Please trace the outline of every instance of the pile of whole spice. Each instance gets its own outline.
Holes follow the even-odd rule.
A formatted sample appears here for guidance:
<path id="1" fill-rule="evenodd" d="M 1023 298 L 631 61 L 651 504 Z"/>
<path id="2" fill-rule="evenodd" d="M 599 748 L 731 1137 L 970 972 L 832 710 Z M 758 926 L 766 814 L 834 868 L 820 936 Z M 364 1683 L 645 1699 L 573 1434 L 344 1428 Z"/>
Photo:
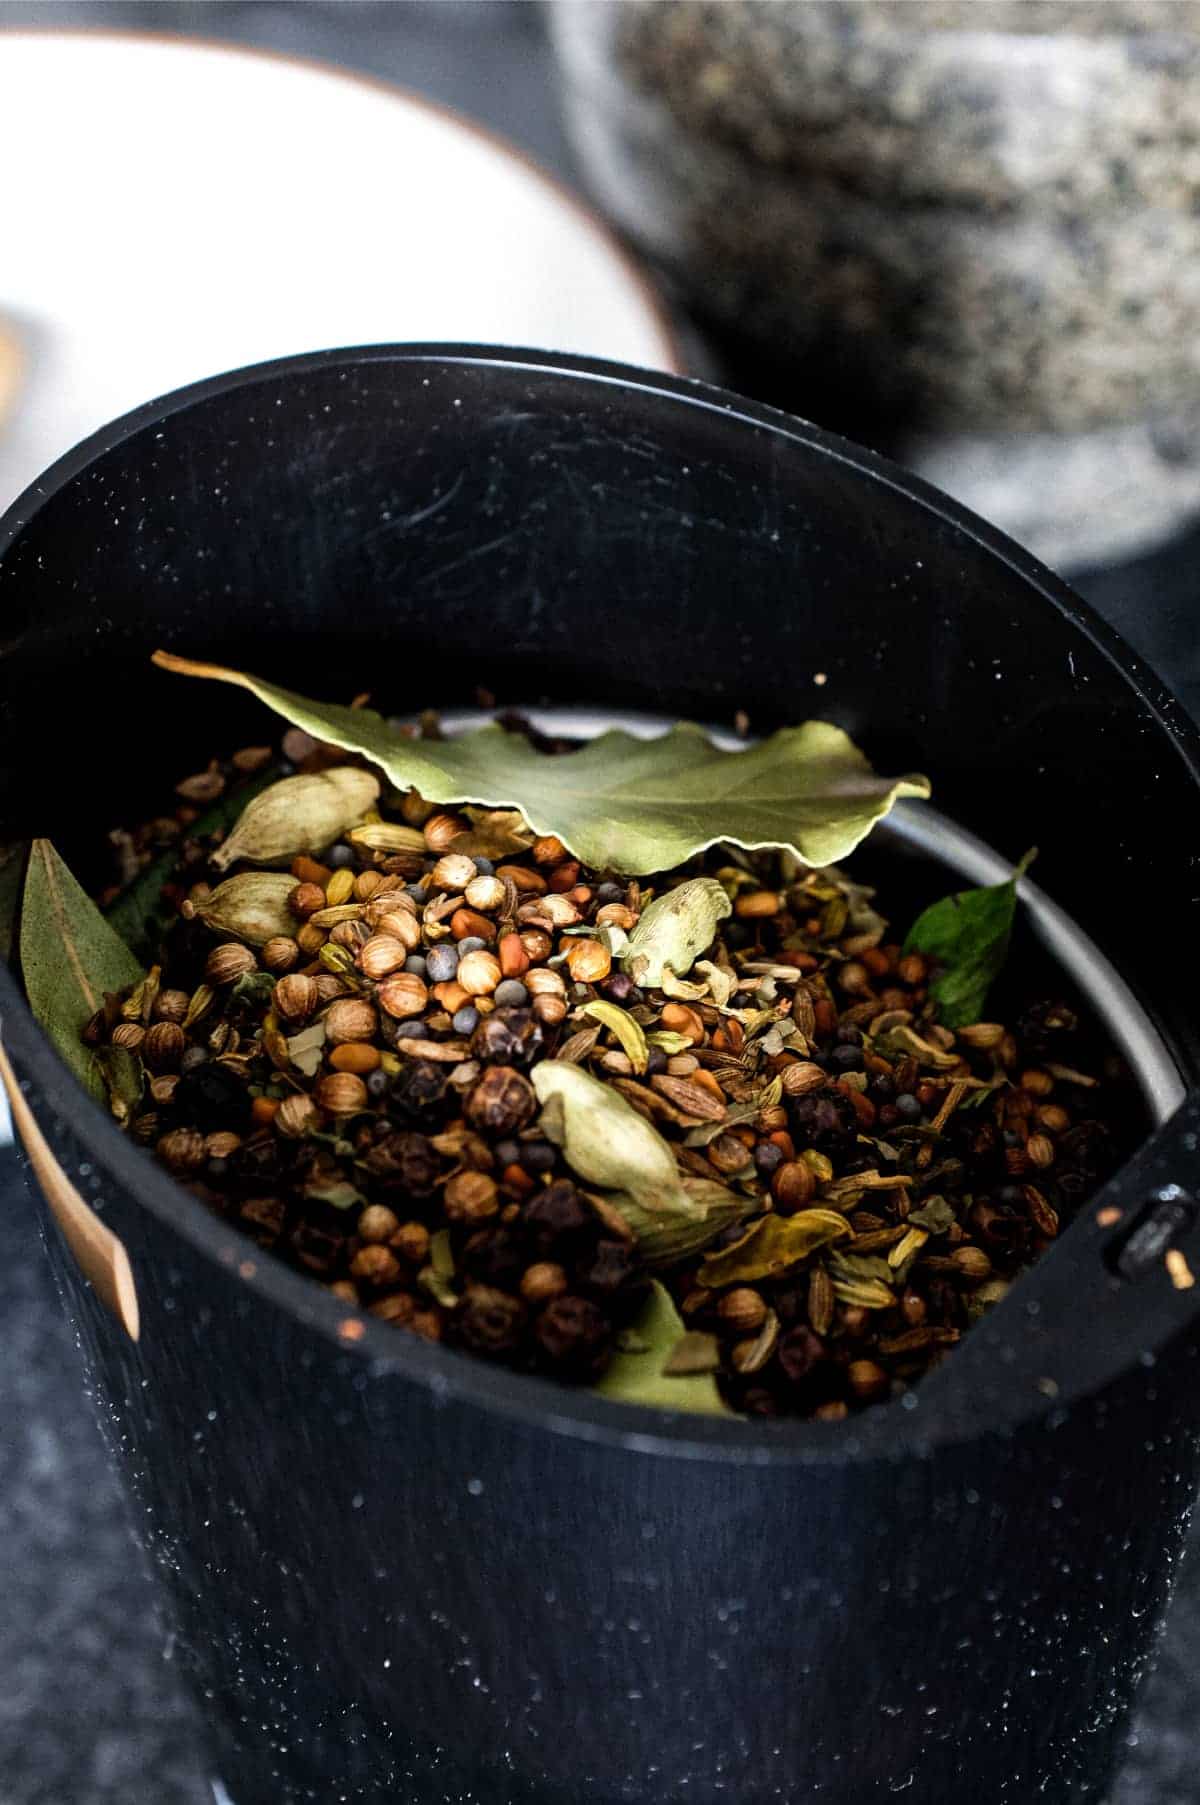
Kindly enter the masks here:
<path id="1" fill-rule="evenodd" d="M 939 1362 L 1054 1236 L 1115 1163 L 1108 1085 L 1074 1006 L 1049 998 L 1009 1022 L 972 1017 L 1007 948 L 1015 883 L 935 904 L 902 944 L 862 888 L 837 867 L 807 867 L 790 853 L 715 846 L 674 869 L 639 879 L 590 868 L 511 810 L 447 809 L 381 784 L 371 772 L 293 728 L 280 766 L 267 748 L 249 748 L 179 785 L 175 813 L 114 837 L 121 885 L 104 897 L 111 923 L 153 948 L 144 975 L 112 993 L 83 1036 L 103 1065 L 114 1111 L 177 1179 L 258 1243 L 323 1281 L 345 1305 L 422 1336 L 617 1396 L 680 1407 L 835 1418 L 904 1390 Z"/>

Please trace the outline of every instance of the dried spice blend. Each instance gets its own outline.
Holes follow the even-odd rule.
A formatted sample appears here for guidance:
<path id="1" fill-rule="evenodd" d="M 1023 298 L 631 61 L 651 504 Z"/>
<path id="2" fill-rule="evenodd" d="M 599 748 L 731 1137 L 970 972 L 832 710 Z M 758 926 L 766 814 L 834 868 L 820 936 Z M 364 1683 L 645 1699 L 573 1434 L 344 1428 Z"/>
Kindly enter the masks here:
<path id="1" fill-rule="evenodd" d="M 247 748 L 178 785 L 173 813 L 113 836 L 118 879 L 99 913 L 46 842 L 37 842 L 26 882 L 21 954 L 31 1003 L 74 1068 L 177 1179 L 256 1242 L 318 1278 L 347 1306 L 419 1335 L 616 1397 L 684 1409 L 833 1418 L 904 1391 L 945 1356 L 1039 1254 L 1117 1161 L 1127 1104 L 1114 1060 L 1072 1002 L 1043 996 L 1006 1021 L 986 1014 L 1014 922 L 1017 880 L 933 903 L 904 936 L 891 930 L 879 898 L 836 864 L 900 794 L 923 794 L 923 779 L 880 780 L 839 730 L 813 722 L 738 754 L 720 753 L 694 728 L 649 743 L 613 733 L 574 751 L 498 727 L 446 741 L 434 720 L 399 734 L 365 709 L 328 709 L 213 667 L 184 667 L 248 685 L 294 723 L 281 749 Z"/>

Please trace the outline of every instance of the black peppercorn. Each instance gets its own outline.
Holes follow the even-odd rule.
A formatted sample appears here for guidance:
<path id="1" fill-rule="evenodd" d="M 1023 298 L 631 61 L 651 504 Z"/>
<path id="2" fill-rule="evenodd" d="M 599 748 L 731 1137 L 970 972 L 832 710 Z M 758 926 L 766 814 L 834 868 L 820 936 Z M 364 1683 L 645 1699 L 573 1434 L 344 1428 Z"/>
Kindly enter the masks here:
<path id="1" fill-rule="evenodd" d="M 466 1273 L 484 1284 L 506 1289 L 515 1289 L 528 1263 L 528 1254 L 519 1237 L 507 1228 L 486 1228 L 471 1234 L 463 1249 L 460 1263 Z"/>
<path id="2" fill-rule="evenodd" d="M 629 1243 L 606 1238 L 598 1243 L 590 1259 L 579 1268 L 577 1275 L 578 1282 L 587 1291 L 601 1298 L 608 1298 L 621 1289 L 634 1275 L 634 1260 Z"/>
<path id="3" fill-rule="evenodd" d="M 182 1073 L 174 1094 L 173 1103 L 179 1119 L 205 1132 L 228 1130 L 239 1132 L 250 1118 L 251 1100 L 245 1082 L 228 1067 L 207 1061 Z"/>
<path id="4" fill-rule="evenodd" d="M 366 1153 L 362 1163 L 368 1173 L 386 1188 L 401 1190 L 414 1197 L 428 1196 L 434 1191 L 440 1172 L 439 1160 L 428 1137 L 416 1132 L 397 1131 L 392 1133 Z"/>
<path id="5" fill-rule="evenodd" d="M 405 1066 L 392 1082 L 388 1105 L 393 1113 L 412 1118 L 425 1114 L 441 1101 L 446 1091 L 448 1078 L 445 1068 L 431 1061 L 417 1060 Z"/>
<path id="6" fill-rule="evenodd" d="M 534 1334 L 545 1361 L 558 1377 L 586 1380 L 595 1377 L 607 1365 L 610 1354 L 611 1326 L 606 1316 L 592 1303 L 584 1298 L 567 1294 L 551 1300 L 535 1322 Z"/>
<path id="7" fill-rule="evenodd" d="M 522 1218 L 535 1235 L 539 1251 L 544 1252 L 565 1237 L 579 1234 L 595 1220 L 570 1180 L 560 1180 L 533 1196 L 524 1206 Z"/>
<path id="8" fill-rule="evenodd" d="M 513 1354 L 520 1345 L 528 1318 L 527 1308 L 520 1300 L 492 1287 L 478 1285 L 468 1296 L 454 1319 L 455 1334 L 465 1347 L 476 1353 L 498 1358 Z"/>
<path id="9" fill-rule="evenodd" d="M 825 1348 L 820 1338 L 805 1326 L 801 1325 L 788 1330 L 782 1337 L 779 1343 L 777 1356 L 779 1365 L 784 1375 L 791 1384 L 800 1384 L 825 1357 Z"/>
<path id="10" fill-rule="evenodd" d="M 468 1092 L 464 1102 L 464 1113 L 469 1123 L 482 1133 L 501 1137 L 513 1135 L 531 1119 L 537 1108 L 536 1095 L 530 1082 L 511 1066 L 495 1065 L 486 1070 Z"/>

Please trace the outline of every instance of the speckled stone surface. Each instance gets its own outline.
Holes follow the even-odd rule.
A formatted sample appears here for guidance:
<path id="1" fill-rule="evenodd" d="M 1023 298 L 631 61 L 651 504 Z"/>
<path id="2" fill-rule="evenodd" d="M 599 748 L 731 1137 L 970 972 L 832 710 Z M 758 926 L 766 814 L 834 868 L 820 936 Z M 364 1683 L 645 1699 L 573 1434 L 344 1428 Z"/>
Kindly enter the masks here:
<path id="1" fill-rule="evenodd" d="M 1200 226 L 1200 6 L 1193 0 L 1015 0 L 573 0 L 557 0 L 552 13 L 576 146 L 597 198 L 672 278 L 699 316 L 811 386 L 826 419 L 839 402 L 857 419 L 874 419 L 886 447 L 1052 561 L 1129 554 L 1200 514 L 1200 482 L 1159 450 L 1163 437 L 1200 460 Z M 1047 530 L 1036 499 L 1062 484 L 1073 529 Z"/>

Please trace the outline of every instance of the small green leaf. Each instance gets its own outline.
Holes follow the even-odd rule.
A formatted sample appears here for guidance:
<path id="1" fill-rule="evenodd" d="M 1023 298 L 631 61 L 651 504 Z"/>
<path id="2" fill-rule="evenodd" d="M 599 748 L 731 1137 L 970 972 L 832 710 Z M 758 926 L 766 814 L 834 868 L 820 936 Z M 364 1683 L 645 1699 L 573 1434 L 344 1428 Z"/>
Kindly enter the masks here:
<path id="1" fill-rule="evenodd" d="M 615 1035 L 637 1074 L 645 1073 L 648 1065 L 649 1051 L 645 1034 L 641 1026 L 628 1011 L 611 1002 L 596 1000 L 583 1006 L 581 1014 L 590 1017 L 607 1028 Z"/>
<path id="2" fill-rule="evenodd" d="M 678 982 L 690 970 L 697 957 L 711 945 L 716 934 L 718 922 L 731 914 L 732 905 L 722 885 L 712 878 L 688 879 L 649 904 L 642 912 L 625 949 L 621 963 L 638 985 L 662 987 L 667 970 L 677 980 L 670 993 L 693 998 L 706 993 L 707 985 L 681 986 Z"/>
<path id="3" fill-rule="evenodd" d="M 141 966 L 73 876 L 47 839 L 37 839 L 32 843 L 22 902 L 20 942 L 21 962 L 27 998 L 34 1015 L 72 1071 L 97 1100 L 105 1101 L 106 1085 L 96 1053 L 82 1042 L 83 1029 L 104 1003 L 106 993 L 124 992 L 143 977 Z"/>
<path id="4" fill-rule="evenodd" d="M 819 720 L 783 730 L 738 753 L 720 750 L 696 725 L 681 723 L 660 738 L 644 740 L 617 729 L 603 734 L 571 753 L 548 757 L 497 724 L 440 742 L 401 737 L 375 711 L 315 702 L 234 670 L 157 652 L 154 661 L 164 669 L 242 686 L 297 727 L 379 766 L 398 789 L 416 788 L 427 801 L 519 810 L 537 834 L 558 836 L 577 858 L 594 867 L 633 876 L 671 869 L 718 842 L 732 842 L 746 849 L 787 846 L 809 865 L 825 866 L 849 854 L 900 796 L 927 796 L 930 786 L 924 777 L 881 778 L 840 728 Z"/>
<path id="5" fill-rule="evenodd" d="M 701 1285 L 714 1289 L 732 1284 L 751 1283 L 778 1275 L 820 1249 L 851 1234 L 850 1222 L 836 1212 L 814 1207 L 785 1218 L 773 1213 L 764 1216 L 740 1240 L 708 1257 L 700 1268 L 699 1279 Z"/>
<path id="6" fill-rule="evenodd" d="M 330 1174 L 321 1174 L 313 1176 L 304 1184 L 303 1193 L 306 1199 L 324 1203 L 339 1210 L 362 1206 L 365 1200 L 361 1192 L 338 1172 Z"/>
<path id="7" fill-rule="evenodd" d="M 730 1414 L 710 1372 L 673 1376 L 663 1371 L 687 1333 L 667 1290 L 657 1281 L 653 1281 L 652 1295 L 630 1328 L 645 1348 L 639 1352 L 618 1349 L 605 1373 L 593 1388 L 600 1395 L 616 1401 L 670 1410 L 715 1414 Z"/>
<path id="8" fill-rule="evenodd" d="M 925 1199 L 920 1207 L 911 1211 L 906 1219 L 908 1225 L 924 1229 L 934 1236 L 945 1234 L 956 1221 L 955 1211 L 942 1195 L 934 1195 Z"/>
<path id="9" fill-rule="evenodd" d="M 1001 884 L 954 893 L 929 906 L 918 918 L 905 941 L 904 952 L 918 952 L 937 961 L 939 968 L 928 989 L 938 1005 L 939 1022 L 954 1029 L 981 1020 L 988 990 L 1005 963 L 1015 913 L 1017 884 L 1036 854 L 1033 850 L 1025 855 L 1009 880 Z"/>

